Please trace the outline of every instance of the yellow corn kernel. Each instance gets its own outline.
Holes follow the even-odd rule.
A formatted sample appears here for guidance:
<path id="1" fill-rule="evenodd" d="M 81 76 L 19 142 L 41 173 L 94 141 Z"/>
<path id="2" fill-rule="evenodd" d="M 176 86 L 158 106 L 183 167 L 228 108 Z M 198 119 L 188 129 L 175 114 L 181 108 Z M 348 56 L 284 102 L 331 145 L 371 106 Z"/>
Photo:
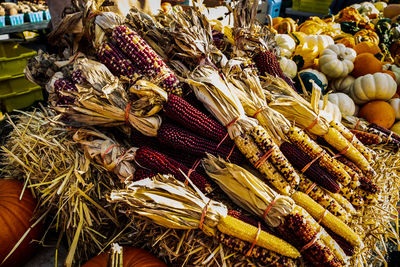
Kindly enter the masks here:
<path id="1" fill-rule="evenodd" d="M 324 190 L 324 191 L 338 202 L 349 214 L 354 215 L 358 212 L 356 210 L 354 207 L 346 198 L 341 195 L 337 193 L 333 193 L 326 190 Z"/>
<path id="2" fill-rule="evenodd" d="M 230 216 L 226 216 L 220 220 L 217 226 L 218 230 L 223 233 L 240 239 L 252 243 L 256 238 L 258 228 L 244 222 L 240 220 Z M 257 239 L 256 245 L 267 249 L 288 257 L 292 258 L 296 258 L 300 257 L 300 253 L 297 249 L 287 242 L 275 236 L 264 231 L 260 231 L 259 235 Z"/>

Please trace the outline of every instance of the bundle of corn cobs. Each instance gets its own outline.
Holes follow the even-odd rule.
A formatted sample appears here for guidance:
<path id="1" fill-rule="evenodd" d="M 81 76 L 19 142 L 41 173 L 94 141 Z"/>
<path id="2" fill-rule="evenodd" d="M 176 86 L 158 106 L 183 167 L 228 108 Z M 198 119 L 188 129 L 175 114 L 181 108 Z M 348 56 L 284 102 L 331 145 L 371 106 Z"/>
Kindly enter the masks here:
<path id="1" fill-rule="evenodd" d="M 150 219 L 163 227 L 177 229 L 200 229 L 208 235 L 215 236 L 220 243 L 268 265 L 285 266 L 296 266 L 301 258 L 311 265 L 339 266 L 367 263 L 377 242 L 373 237 L 385 222 L 360 223 L 361 219 L 377 210 L 379 206 L 388 213 L 383 190 L 382 171 L 375 162 L 378 156 L 374 149 L 363 144 L 370 130 L 353 132 L 320 111 L 318 107 L 321 91 L 316 84 L 310 101 L 304 99 L 294 91 L 292 81 L 281 71 L 277 58 L 279 51 L 269 30 L 255 20 L 257 2 L 242 0 L 234 9 L 235 27 L 221 27 L 218 23 L 210 22 L 202 13 L 202 7 L 197 5 L 184 11 L 179 6 L 163 11 L 155 18 L 132 9 L 125 19 L 111 12 L 101 12 L 101 6 L 88 3 L 88 9 L 83 14 L 83 36 L 91 44 L 94 54 L 73 56 L 69 62 L 70 74 L 57 72 L 47 84 L 51 107 L 61 114 L 65 126 L 75 128 L 74 141 L 80 144 L 86 155 L 127 184 L 126 190 L 115 190 L 108 196 L 109 202 L 121 208 L 127 215 L 136 214 Z M 386 134 L 387 145 L 397 137 L 383 129 L 374 128 L 375 132 Z M 252 220 L 232 210 L 236 205 L 253 215 Z M 228 204 L 220 202 L 220 194 L 224 194 L 232 200 Z M 110 131 L 119 138 L 109 138 Z"/>

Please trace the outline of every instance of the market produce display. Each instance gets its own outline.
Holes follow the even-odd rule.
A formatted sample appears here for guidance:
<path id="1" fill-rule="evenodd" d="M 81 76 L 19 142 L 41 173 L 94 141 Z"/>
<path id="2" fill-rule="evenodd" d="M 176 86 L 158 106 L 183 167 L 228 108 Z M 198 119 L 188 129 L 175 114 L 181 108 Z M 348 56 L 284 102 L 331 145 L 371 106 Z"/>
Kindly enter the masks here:
<path id="1" fill-rule="evenodd" d="M 109 251 L 90 260 L 85 266 L 98 266 L 107 261 L 118 267 L 136 261 L 145 266 L 162 266 L 157 257 L 169 265 L 245 265 L 249 263 L 272 266 L 362 266 L 382 264 L 390 250 L 384 241 L 398 242 L 397 206 L 400 182 L 398 169 L 400 138 L 397 134 L 399 114 L 398 81 L 400 54 L 392 53 L 397 47 L 396 23 L 383 18 L 384 5 L 365 3 L 349 7 L 325 19 L 314 17 L 299 25 L 291 18 L 274 18 L 269 25 L 262 25 L 255 20 L 258 1 L 241 0 L 233 6 L 233 25 L 223 25 L 218 21 L 208 20 L 203 14 L 204 7 L 196 3 L 192 8 L 165 7 L 154 17 L 132 8 L 125 18 L 113 12 L 105 12 L 100 3 L 90 1 L 83 6 L 77 6 L 75 15 L 67 17 L 53 33 L 52 39 L 63 39 L 77 23 L 82 23 L 81 31 L 70 44 L 74 51 L 65 52 L 68 58 L 40 53 L 28 65 L 28 78 L 46 85 L 50 105 L 30 113 L 21 112 L 9 120 L 14 129 L 2 151 L 5 157 L 4 178 L 22 179 L 41 205 L 35 213 L 35 221 L 40 224 L 45 217 L 68 243 L 66 266 L 79 265 L 105 250 Z M 141 248 L 148 248 L 155 256 L 145 252 Z"/>

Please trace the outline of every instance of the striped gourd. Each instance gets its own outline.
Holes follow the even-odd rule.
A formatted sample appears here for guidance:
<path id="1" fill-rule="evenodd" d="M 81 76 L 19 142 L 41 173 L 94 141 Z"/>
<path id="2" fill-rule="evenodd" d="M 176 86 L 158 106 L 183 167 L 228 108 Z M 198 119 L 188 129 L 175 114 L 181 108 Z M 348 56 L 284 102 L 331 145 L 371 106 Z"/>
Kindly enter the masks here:
<path id="1" fill-rule="evenodd" d="M 308 195 L 319 204 L 328 210 L 333 214 L 346 223 L 350 222 L 351 216 L 334 198 L 324 192 L 320 187 L 312 185 L 315 184 L 310 181 L 303 176 L 302 175 L 298 190 Z M 308 210 L 308 208 L 301 205 L 298 202 L 297 204 Z M 293 196 L 291 197 L 295 200 Z"/>
<path id="2" fill-rule="evenodd" d="M 169 93 L 181 96 L 183 92 L 178 79 L 169 67 L 165 63 L 159 55 L 135 32 L 123 24 L 113 29 L 112 37 L 119 47 L 136 66 L 143 73 L 150 77 L 154 83 L 161 84 L 164 89 Z"/>
<path id="3" fill-rule="evenodd" d="M 372 162 L 373 157 L 376 156 L 374 152 L 370 149 L 365 146 L 364 145 L 349 129 L 340 123 L 339 122 L 331 121 L 330 124 L 332 126 L 350 142 L 368 161 L 368 162 Z"/>
<path id="4" fill-rule="evenodd" d="M 300 178 L 290 162 L 287 159 L 284 154 L 280 151 L 279 147 L 275 144 L 269 135 L 264 128 L 260 126 L 256 126 L 251 130 L 251 134 L 255 141 L 259 146 L 264 153 L 271 153 L 269 158 L 270 160 L 286 179 L 292 188 L 296 188 L 300 182 Z"/>
<path id="5" fill-rule="evenodd" d="M 320 220 L 322 225 L 331 230 L 342 237 L 355 247 L 359 248 L 363 248 L 363 243 L 359 235 L 358 235 L 348 226 L 344 222 L 340 220 L 330 212 L 325 210 L 321 205 L 319 205 L 313 201 L 305 194 L 300 194 L 296 193 L 298 195 L 294 196 L 296 203 L 303 203 L 304 206 L 310 207 L 308 211 L 316 220 Z"/>
<path id="6" fill-rule="evenodd" d="M 218 242 L 228 247 L 245 255 L 250 251 L 249 257 L 251 257 L 268 266 L 287 267 L 295 267 L 296 265 L 295 261 L 288 257 L 283 256 L 259 246 L 252 247 L 252 242 L 247 242 L 240 239 L 225 234 L 217 230 L 215 237 Z"/>
<path id="7" fill-rule="evenodd" d="M 247 134 L 237 136 L 234 140 L 236 145 L 245 157 L 257 168 L 259 172 L 263 174 L 263 179 L 268 183 L 277 189 L 281 194 L 286 195 L 291 195 L 294 191 L 289 184 L 274 166 L 270 162 L 266 161 L 261 162 L 260 160 L 264 154 L 259 148 L 251 136 Z"/>
<path id="8" fill-rule="evenodd" d="M 351 133 L 355 135 L 359 141 L 360 140 L 364 145 L 372 145 L 379 144 L 383 142 L 382 138 L 378 135 L 377 134 L 369 133 L 365 131 L 356 130 L 350 129 Z"/>
<path id="9" fill-rule="evenodd" d="M 99 46 L 97 52 L 97 56 L 101 63 L 103 63 L 114 75 L 119 76 L 124 76 L 128 78 L 133 79 L 134 78 L 134 74 L 140 72 L 136 67 L 119 49 L 110 42 L 106 41 Z"/>
<path id="10" fill-rule="evenodd" d="M 341 135 L 339 131 L 334 128 L 333 126 L 329 126 L 328 132 L 323 136 L 326 141 L 331 145 L 335 144 L 335 148 L 345 156 L 355 163 L 363 172 L 368 178 L 375 177 L 376 173 L 370 165 L 368 161 L 345 137 Z"/>
<path id="11" fill-rule="evenodd" d="M 136 151 L 135 156 L 135 160 L 138 164 L 140 166 L 161 174 L 172 174 L 177 179 L 183 182 L 187 179 L 181 172 L 182 170 L 187 176 L 189 172 L 189 168 L 182 164 L 178 162 L 155 150 L 148 147 L 141 147 Z M 195 171 L 190 173 L 189 179 L 203 192 L 211 192 L 211 186 L 207 179 L 199 174 Z"/>
<path id="12" fill-rule="evenodd" d="M 336 193 L 340 191 L 340 185 L 332 178 L 330 174 L 329 174 L 319 166 L 318 162 L 312 163 L 312 158 L 310 157 L 302 151 L 295 145 L 288 142 L 284 142 L 279 146 L 282 152 L 293 165 L 293 166 L 299 170 L 304 170 L 303 174 L 312 181 L 323 187 L 325 189 L 331 192 Z"/>
<path id="13" fill-rule="evenodd" d="M 225 159 L 228 158 L 233 162 L 238 163 L 242 162 L 244 158 L 237 149 L 233 149 L 233 147 L 228 147 L 225 145 L 220 145 L 216 142 L 198 136 L 192 133 L 181 128 L 175 126 L 171 124 L 163 122 L 157 133 L 157 137 L 160 142 L 161 143 L 180 150 L 193 155 L 201 157 L 205 157 L 207 152 L 214 155 L 219 155 Z"/>
<path id="14" fill-rule="evenodd" d="M 215 120 L 209 117 L 205 114 L 192 105 L 182 98 L 178 96 L 174 95 L 169 95 L 168 100 L 163 107 L 164 113 L 167 117 L 176 122 L 195 133 L 201 136 L 219 143 L 225 138 L 224 144 L 233 145 L 233 141 L 227 136 L 228 132 L 224 126 Z"/>
<path id="15" fill-rule="evenodd" d="M 291 141 L 299 147 L 299 148 L 313 159 L 319 157 L 318 163 L 339 182 L 343 185 L 348 185 L 352 179 L 347 172 L 342 169 L 335 159 L 334 159 L 314 141 L 307 135 L 304 131 L 297 127 L 291 127 L 288 133 L 288 135 Z"/>

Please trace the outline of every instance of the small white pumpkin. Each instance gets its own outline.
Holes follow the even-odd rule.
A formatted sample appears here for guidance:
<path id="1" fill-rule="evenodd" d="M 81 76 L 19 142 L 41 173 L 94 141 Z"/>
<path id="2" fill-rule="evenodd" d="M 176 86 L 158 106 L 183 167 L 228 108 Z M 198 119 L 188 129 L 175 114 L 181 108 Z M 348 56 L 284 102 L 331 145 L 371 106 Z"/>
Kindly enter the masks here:
<path id="1" fill-rule="evenodd" d="M 338 106 L 342 114 L 350 116 L 352 116 L 354 115 L 356 110 L 354 102 L 349 96 L 343 93 L 333 93 L 328 95 L 328 100 Z"/>
<path id="2" fill-rule="evenodd" d="M 340 43 L 338 44 L 334 44 L 329 46 L 325 49 L 320 57 L 319 62 L 319 66 L 321 71 L 329 77 L 334 78 L 344 77 L 348 75 L 352 71 L 354 67 L 353 63 L 356 57 L 356 53 L 354 49 L 347 47 Z"/>
<path id="3" fill-rule="evenodd" d="M 297 72 L 297 67 L 296 63 L 292 60 L 285 57 L 282 57 L 279 62 L 282 70 L 288 77 L 292 79 L 296 76 Z"/>
<path id="4" fill-rule="evenodd" d="M 292 55 L 296 47 L 296 44 L 294 40 L 290 35 L 286 34 L 276 34 L 275 36 L 275 40 L 277 43 L 280 49 L 281 53 L 282 56 L 290 58 Z"/>
<path id="5" fill-rule="evenodd" d="M 390 104 L 393 108 L 395 111 L 395 116 L 396 120 L 400 120 L 400 99 L 398 98 L 393 98 L 395 99 L 390 99 L 389 104 L 390 102 Z"/>
<path id="6" fill-rule="evenodd" d="M 324 49 L 329 46 L 334 44 L 334 42 L 333 38 L 327 35 L 308 35 L 304 37 L 303 41 L 303 45 L 306 44 L 308 48 L 309 47 L 318 47 L 319 56 L 320 55 L 321 55 Z"/>
<path id="7" fill-rule="evenodd" d="M 312 73 L 317 76 L 317 77 L 322 83 L 326 85 L 328 84 L 328 80 L 325 74 L 317 70 L 310 68 L 306 68 L 308 69 L 301 70 L 300 73 L 307 72 Z"/>
<path id="8" fill-rule="evenodd" d="M 357 10 L 363 15 L 364 15 L 368 16 L 372 14 L 379 14 L 379 10 L 375 7 L 375 5 L 369 2 L 363 2 L 362 4 L 361 2 L 361 7 Z"/>
<path id="9" fill-rule="evenodd" d="M 350 92 L 350 96 L 356 104 L 363 104 L 368 102 L 372 100 L 383 100 L 385 101 L 391 99 L 396 92 L 397 85 L 393 78 L 389 74 L 383 73 L 375 73 L 373 74 L 368 74 L 357 78 L 354 83 L 353 87 Z"/>
<path id="10" fill-rule="evenodd" d="M 340 122 L 342 119 L 342 115 L 338 106 L 329 101 L 327 101 L 327 104 L 324 110 L 323 107 L 323 100 L 319 100 L 319 106 L 320 112 L 319 110 L 319 115 L 330 121 Z"/>
<path id="11" fill-rule="evenodd" d="M 397 66 L 393 64 L 394 65 L 390 64 L 387 64 L 383 66 L 384 71 L 385 70 L 389 70 L 393 72 L 395 74 L 396 80 L 397 85 L 400 85 L 400 67 L 397 67 Z"/>
<path id="12" fill-rule="evenodd" d="M 349 94 L 352 87 L 354 83 L 355 79 L 353 76 L 348 75 L 348 76 L 343 77 L 334 79 L 330 81 L 329 85 L 331 90 L 332 90 L 335 92 L 342 92 L 346 94 Z"/>

